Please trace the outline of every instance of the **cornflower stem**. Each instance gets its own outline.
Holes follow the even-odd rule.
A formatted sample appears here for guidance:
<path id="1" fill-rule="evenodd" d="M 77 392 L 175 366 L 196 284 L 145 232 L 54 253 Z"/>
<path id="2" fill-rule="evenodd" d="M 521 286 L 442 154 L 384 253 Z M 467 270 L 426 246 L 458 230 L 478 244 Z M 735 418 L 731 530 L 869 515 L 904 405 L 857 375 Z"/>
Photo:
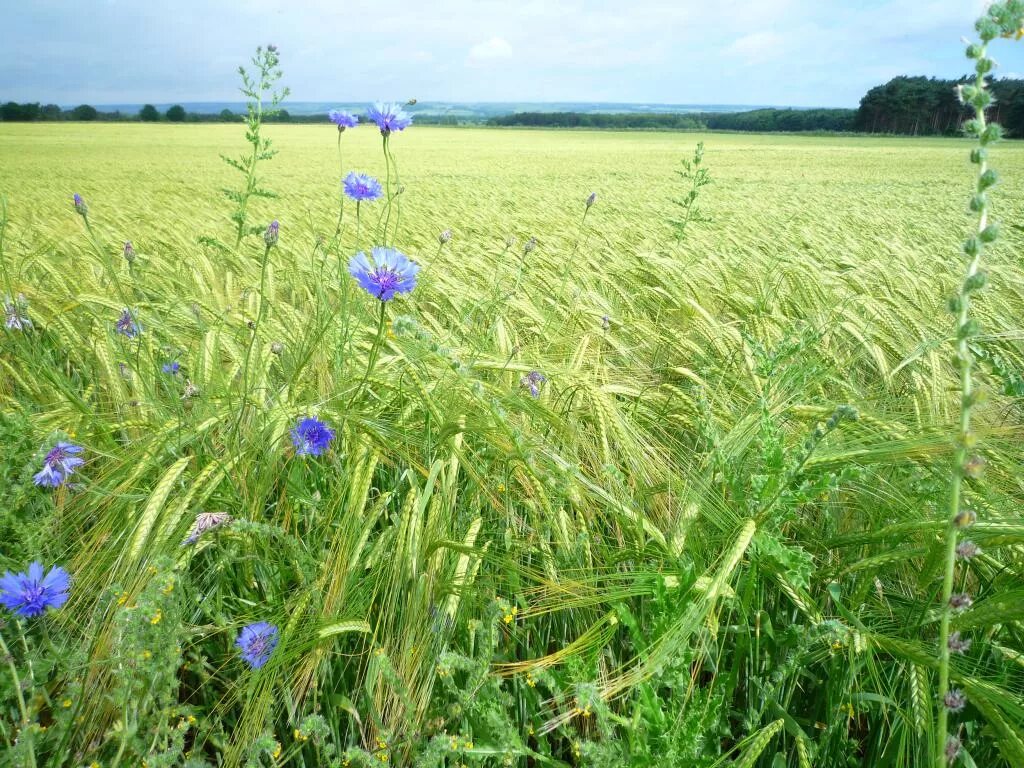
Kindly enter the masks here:
<path id="1" fill-rule="evenodd" d="M 341 194 L 339 206 L 339 212 L 335 234 L 335 241 L 339 240 L 343 221 L 344 201 L 345 195 Z M 344 176 L 344 169 L 341 145 L 342 135 L 342 131 L 338 130 L 337 151 L 339 162 L 339 177 L 343 182 Z"/>
<path id="2" fill-rule="evenodd" d="M 27 743 L 29 760 L 29 764 L 32 768 L 36 766 L 32 733 L 30 720 L 14 658 L 10 652 L 1 634 L 0 635 L 0 652 L 7 661 L 12 678 L 13 685 L 15 689 L 19 711 L 22 719 L 22 731 Z"/>
<path id="3" fill-rule="evenodd" d="M 359 398 L 376 364 L 383 342 L 385 329 L 386 311 L 386 302 L 380 300 L 380 307 L 377 331 L 373 344 L 371 348 L 367 366 L 361 381 L 348 404 L 347 410 L 351 408 L 352 404 Z"/>
<path id="4" fill-rule="evenodd" d="M 260 326 L 265 312 L 265 301 L 264 296 L 269 260 L 269 255 L 272 245 L 266 245 L 262 262 L 260 287 L 258 297 L 258 305 L 257 314 L 252 331 L 252 335 L 248 344 L 243 369 L 242 400 L 235 426 L 235 433 L 237 434 L 248 403 L 248 378 L 252 351 L 258 339 Z"/>
<path id="5" fill-rule="evenodd" d="M 387 231 L 389 226 L 393 197 L 391 193 L 391 158 L 389 150 L 389 134 L 384 133 L 382 143 L 386 166 L 386 175 L 385 192 L 386 198 L 385 219 L 381 243 L 386 246 L 387 244 Z"/>
<path id="6" fill-rule="evenodd" d="M 88 215 L 84 215 L 83 220 L 92 245 L 109 275 L 115 288 L 125 307 L 128 307 L 130 303 L 117 275 L 116 269 L 99 242 L 89 221 Z"/>

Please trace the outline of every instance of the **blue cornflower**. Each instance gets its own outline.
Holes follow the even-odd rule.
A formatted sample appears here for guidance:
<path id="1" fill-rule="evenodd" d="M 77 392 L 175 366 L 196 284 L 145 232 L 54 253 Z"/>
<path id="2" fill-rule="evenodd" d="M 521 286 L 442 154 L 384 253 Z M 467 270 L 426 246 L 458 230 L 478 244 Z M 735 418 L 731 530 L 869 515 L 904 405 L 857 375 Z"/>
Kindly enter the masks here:
<path id="1" fill-rule="evenodd" d="M 116 332 L 132 340 L 140 334 L 140 328 L 136 322 L 130 309 L 124 308 L 116 323 L 115 328 Z"/>
<path id="2" fill-rule="evenodd" d="M 278 643 L 278 629 L 275 625 L 265 622 L 257 622 L 246 626 L 241 630 L 235 644 L 240 650 L 242 659 L 254 669 L 258 669 L 265 665 Z"/>
<path id="3" fill-rule="evenodd" d="M 18 615 L 31 618 L 40 615 L 50 609 L 60 608 L 67 602 L 70 585 L 70 575 L 62 568 L 56 565 L 44 575 L 42 564 L 36 560 L 30 564 L 26 573 L 13 574 L 8 570 L 0 580 L 0 601 L 6 609 Z"/>
<path id="4" fill-rule="evenodd" d="M 74 193 L 73 198 L 73 204 L 75 211 L 84 217 L 88 212 L 88 207 L 81 195 L 77 193 Z"/>
<path id="5" fill-rule="evenodd" d="M 32 327 L 32 322 L 27 315 L 27 303 L 23 295 L 19 294 L 16 299 L 5 298 L 4 305 L 5 325 L 7 329 L 22 331 Z"/>
<path id="6" fill-rule="evenodd" d="M 308 455 L 319 456 L 324 452 L 336 434 L 326 424 L 313 417 L 308 417 L 300 420 L 291 431 L 292 441 L 298 455 Z"/>
<path id="7" fill-rule="evenodd" d="M 411 125 L 413 118 L 402 110 L 398 103 L 385 103 L 377 102 L 367 109 L 367 117 L 378 126 L 382 135 L 387 136 L 393 132 L 403 130 Z"/>
<path id="8" fill-rule="evenodd" d="M 43 469 L 34 476 L 34 483 L 38 486 L 54 488 L 64 485 L 76 468 L 84 464 L 84 460 L 77 456 L 83 452 L 83 447 L 64 442 L 58 442 L 45 456 Z"/>
<path id="9" fill-rule="evenodd" d="M 535 399 L 540 395 L 540 385 L 546 381 L 546 377 L 537 371 L 531 371 L 530 373 L 521 377 L 520 382 L 521 386 L 528 388 L 531 394 Z"/>
<path id="10" fill-rule="evenodd" d="M 177 361 L 170 361 L 162 365 L 162 373 L 167 374 L 174 376 L 178 374 L 180 369 L 180 363 Z"/>
<path id="11" fill-rule="evenodd" d="M 382 197 L 383 191 L 380 182 L 375 178 L 365 174 L 358 174 L 354 172 L 350 172 L 343 181 L 343 190 L 345 195 L 356 201 L 372 201 Z"/>
<path id="12" fill-rule="evenodd" d="M 343 132 L 347 128 L 355 128 L 358 124 L 358 117 L 344 111 L 335 110 L 331 110 L 328 114 L 330 121 L 337 126 L 339 132 Z"/>
<path id="13" fill-rule="evenodd" d="M 350 273 L 366 291 L 383 302 L 389 301 L 398 293 L 408 293 L 414 289 L 419 266 L 398 250 L 381 246 L 374 246 L 372 250 L 373 262 L 369 260 L 363 252 L 359 252 L 350 260 L 349 267 Z"/>

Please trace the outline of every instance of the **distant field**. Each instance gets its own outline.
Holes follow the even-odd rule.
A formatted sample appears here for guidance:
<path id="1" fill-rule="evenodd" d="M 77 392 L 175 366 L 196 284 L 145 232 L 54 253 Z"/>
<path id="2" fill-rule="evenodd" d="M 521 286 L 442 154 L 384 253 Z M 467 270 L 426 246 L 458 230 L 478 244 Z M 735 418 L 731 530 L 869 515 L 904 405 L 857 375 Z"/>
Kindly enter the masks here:
<path id="1" fill-rule="evenodd" d="M 244 151 L 239 125 L 0 125 L 0 194 L 8 199 L 1 293 L 24 294 L 35 330 L 0 336 L 0 567 L 21 568 L 32 558 L 65 565 L 74 578 L 70 601 L 48 624 L 60 661 L 45 704 L 28 703 L 56 724 L 36 736 L 37 754 L 76 754 L 75 763 L 152 755 L 182 732 L 177 748 L 216 765 L 287 765 L 322 766 L 328 741 L 361 766 L 718 766 L 742 753 L 745 768 L 870 765 L 910 768 L 930 762 L 940 547 L 959 394 L 946 299 L 961 279 L 972 177 L 966 141 L 413 128 L 390 137 L 403 189 L 387 239 L 422 265 L 415 291 L 382 306 L 348 276 L 348 258 L 378 242 L 383 203 L 346 204 L 338 242 L 339 168 L 333 126 L 269 126 L 278 156 L 260 166 L 261 183 L 279 197 L 252 203 L 250 225 L 281 221 L 276 249 L 256 233 L 237 246 L 223 189 L 240 183 L 217 156 Z M 1005 235 L 985 258 L 992 280 L 976 302 L 978 375 L 990 397 L 974 411 L 988 466 L 983 481 L 966 483 L 984 555 L 962 567 L 978 608 L 957 618 L 976 650 L 955 660 L 953 682 L 969 690 L 972 755 L 978 766 L 1014 766 L 1024 702 L 1019 664 L 1024 492 L 1021 482 L 1024 286 L 1024 144 L 1002 143 L 991 153 L 1004 181 L 992 196 Z M 675 173 L 701 140 L 713 182 L 698 199 L 705 216 L 677 240 L 670 224 L 685 189 Z M 57 438 L 82 444 L 86 461 L 71 487 L 36 489 L 30 479 Z M 380 134 L 365 125 L 342 135 L 343 167 L 386 177 Z M 244 666 L 233 643 L 245 624 L 275 624 L 281 642 L 263 669 Z M 322 457 L 296 455 L 289 430 L 310 413 L 333 425 L 337 437 Z M 229 513 L 235 520 L 183 547 L 200 511 Z M 119 335 L 115 321 L 127 306 L 140 333 Z M 71 205 L 73 192 L 86 200 L 89 230 Z M 139 254 L 130 268 L 121 254 L 126 239 Z"/>

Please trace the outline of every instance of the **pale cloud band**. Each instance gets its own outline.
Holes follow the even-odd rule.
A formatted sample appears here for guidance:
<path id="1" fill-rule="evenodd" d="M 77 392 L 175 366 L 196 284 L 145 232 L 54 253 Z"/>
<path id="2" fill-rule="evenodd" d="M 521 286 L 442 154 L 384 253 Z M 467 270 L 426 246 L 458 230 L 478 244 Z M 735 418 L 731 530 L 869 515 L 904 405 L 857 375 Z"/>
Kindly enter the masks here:
<path id="1" fill-rule="evenodd" d="M 614 101 L 619 102 L 854 106 L 866 89 L 897 74 L 956 76 L 966 71 L 961 42 L 984 3 L 973 0 L 743 0 L 712 4 L 699 0 L 558 0 L 440 0 L 426 5 L 418 0 L 246 0 L 179 0 L 173 4 L 118 1 L 34 0 L 13 4 L 5 13 L 5 45 L 0 46 L 0 99 L 104 103 L 237 100 L 235 70 L 257 44 L 272 42 L 281 47 L 286 79 L 295 100 L 359 100 L 414 97 L 438 101 Z M 1024 46 L 1004 46 L 993 51 L 1004 72 L 1024 70 Z"/>

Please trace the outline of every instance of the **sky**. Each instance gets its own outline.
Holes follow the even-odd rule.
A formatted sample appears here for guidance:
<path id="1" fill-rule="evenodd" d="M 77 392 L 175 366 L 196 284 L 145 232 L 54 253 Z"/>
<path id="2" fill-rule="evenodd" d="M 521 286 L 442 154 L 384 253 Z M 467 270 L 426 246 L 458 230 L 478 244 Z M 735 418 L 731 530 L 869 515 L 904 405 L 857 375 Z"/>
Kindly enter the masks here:
<path id="1" fill-rule="evenodd" d="M 986 3 L 976 0 L 553 0 L 173 0 L 0 0 L 4 42 L 0 47 L 0 100 L 106 104 L 239 101 L 236 70 L 259 44 L 273 43 L 280 49 L 285 80 L 295 101 L 419 100 L 424 101 L 544 101 L 807 106 L 855 106 L 867 89 L 900 74 L 953 77 L 968 71 L 961 41 Z M 1024 74 L 1024 46 L 1001 41 L 994 53 L 1001 77 Z"/>

